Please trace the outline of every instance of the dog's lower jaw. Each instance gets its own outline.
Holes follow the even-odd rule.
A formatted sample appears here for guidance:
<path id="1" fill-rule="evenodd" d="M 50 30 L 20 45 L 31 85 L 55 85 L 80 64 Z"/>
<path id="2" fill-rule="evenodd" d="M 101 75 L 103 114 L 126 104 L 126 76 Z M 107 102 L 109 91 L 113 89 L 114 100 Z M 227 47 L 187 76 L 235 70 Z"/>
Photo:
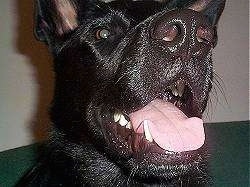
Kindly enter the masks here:
<path id="1" fill-rule="evenodd" d="M 49 158 L 50 162 L 49 164 L 44 161 L 50 171 L 60 172 L 60 179 L 55 179 L 52 174 L 49 179 L 43 180 L 48 182 L 48 184 L 52 184 L 58 181 L 58 186 L 61 181 L 63 185 L 68 184 L 75 186 L 148 186 L 204 186 L 210 182 L 210 178 L 206 175 L 206 163 L 203 159 L 202 162 L 197 164 L 196 170 L 200 170 L 200 173 L 190 171 L 177 177 L 173 169 L 172 173 L 166 173 L 165 178 L 163 172 L 161 177 L 152 176 L 152 172 L 156 171 L 157 166 L 152 165 L 150 169 L 151 175 L 147 174 L 147 171 L 142 170 L 135 160 L 132 159 L 127 163 L 131 165 L 129 169 L 124 167 L 124 163 L 122 164 L 116 163 L 109 158 L 108 154 L 96 149 L 95 146 L 89 143 L 81 144 L 77 144 L 67 140 L 64 134 L 57 129 L 54 129 L 47 145 L 47 154 L 45 158 Z M 49 176 L 45 174 L 39 177 L 44 177 Z M 161 167 L 162 171 L 164 172 L 164 166 Z"/>

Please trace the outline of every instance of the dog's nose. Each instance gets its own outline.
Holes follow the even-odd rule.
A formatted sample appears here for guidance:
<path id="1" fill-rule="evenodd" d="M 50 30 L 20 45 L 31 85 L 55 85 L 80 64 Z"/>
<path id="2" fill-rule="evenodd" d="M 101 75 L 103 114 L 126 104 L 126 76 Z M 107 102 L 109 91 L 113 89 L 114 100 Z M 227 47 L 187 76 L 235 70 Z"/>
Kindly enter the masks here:
<path id="1" fill-rule="evenodd" d="M 206 44 L 210 45 L 210 46 L 214 44 L 215 35 L 214 30 L 207 25 L 203 25 L 205 20 L 202 20 L 201 16 L 197 15 L 198 13 L 194 11 L 190 10 L 184 10 L 180 12 L 172 11 L 168 12 L 153 19 L 150 28 L 151 39 L 157 44 L 160 44 L 166 47 L 169 47 L 170 52 L 180 51 L 185 52 L 191 52 L 192 48 L 196 48 L 193 46 L 200 46 L 200 44 Z M 192 52 L 197 52 L 196 50 Z"/>

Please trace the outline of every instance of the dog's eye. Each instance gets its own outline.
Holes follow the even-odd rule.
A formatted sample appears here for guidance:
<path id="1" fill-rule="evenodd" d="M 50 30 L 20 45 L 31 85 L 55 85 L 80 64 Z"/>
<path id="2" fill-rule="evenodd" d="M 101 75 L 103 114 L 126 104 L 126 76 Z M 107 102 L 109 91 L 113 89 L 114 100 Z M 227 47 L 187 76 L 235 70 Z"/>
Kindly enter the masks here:
<path id="1" fill-rule="evenodd" d="M 110 31 L 106 29 L 100 29 L 96 31 L 96 37 L 98 40 L 103 39 L 107 39 L 110 35 Z"/>

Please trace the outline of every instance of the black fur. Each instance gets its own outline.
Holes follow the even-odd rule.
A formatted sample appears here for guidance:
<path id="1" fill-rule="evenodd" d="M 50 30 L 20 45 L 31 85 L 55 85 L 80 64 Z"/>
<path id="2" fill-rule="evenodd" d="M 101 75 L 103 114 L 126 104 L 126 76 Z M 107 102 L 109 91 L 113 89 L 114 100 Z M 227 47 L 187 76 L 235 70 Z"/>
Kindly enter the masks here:
<path id="1" fill-rule="evenodd" d="M 58 8 L 58 0 L 36 0 L 36 34 L 37 38 L 47 43 L 54 57 L 54 66 L 56 86 L 50 114 L 53 127 L 45 150 L 38 163 L 20 182 L 17 186 L 152 186 L 202 186 L 209 185 L 210 179 L 207 169 L 207 155 L 205 146 L 197 150 L 188 152 L 169 154 L 156 153 L 150 149 L 150 144 L 142 143 L 139 148 L 133 148 L 119 133 L 108 127 L 115 108 L 128 114 L 140 109 L 154 99 L 164 99 L 167 92 L 165 88 L 180 78 L 186 81 L 192 93 L 193 101 L 185 111 L 188 116 L 201 116 L 205 108 L 212 85 L 212 67 L 211 52 L 217 41 L 216 26 L 225 4 L 225 0 L 166 0 L 162 2 L 150 1 L 113 1 L 108 3 L 92 0 L 62 0 L 64 8 Z M 160 40 L 167 22 L 173 22 L 178 28 L 178 32 L 173 41 L 167 42 Z M 104 28 L 111 33 L 105 40 L 96 35 Z M 198 42 L 196 32 L 201 27 L 201 33 Z M 199 3 L 200 2 L 206 3 L 203 8 Z M 196 10 L 194 4 L 201 8 Z"/>

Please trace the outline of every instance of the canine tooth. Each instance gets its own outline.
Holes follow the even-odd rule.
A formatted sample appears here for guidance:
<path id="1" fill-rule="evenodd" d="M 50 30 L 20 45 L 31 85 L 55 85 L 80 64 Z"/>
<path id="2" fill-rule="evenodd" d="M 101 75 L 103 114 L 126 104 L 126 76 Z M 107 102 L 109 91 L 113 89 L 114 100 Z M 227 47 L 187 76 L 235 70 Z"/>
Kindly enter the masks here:
<path id="1" fill-rule="evenodd" d="M 175 95 L 173 96 L 178 96 L 178 91 L 176 89 L 173 94 Z"/>
<path id="2" fill-rule="evenodd" d="M 182 81 L 177 81 L 176 88 L 177 86 L 177 91 L 179 96 L 182 97 L 182 96 L 184 92 L 185 87 L 185 83 Z"/>
<path id="3" fill-rule="evenodd" d="M 121 115 L 119 120 L 119 124 L 122 126 L 126 126 L 128 123 L 129 122 L 125 119 L 124 115 Z"/>
<path id="4" fill-rule="evenodd" d="M 148 122 L 147 120 L 144 120 L 143 123 L 145 136 L 146 138 L 149 142 L 153 142 L 153 139 L 149 129 Z"/>
<path id="5" fill-rule="evenodd" d="M 172 93 L 174 96 L 178 96 L 178 91 L 175 86 L 171 86 L 170 88 L 172 92 Z"/>
<path id="6" fill-rule="evenodd" d="M 132 125 L 131 122 L 128 122 L 126 126 L 126 128 L 131 129 L 132 129 Z"/>
<path id="7" fill-rule="evenodd" d="M 120 120 L 122 114 L 117 111 L 114 113 L 114 121 L 117 122 Z"/>

